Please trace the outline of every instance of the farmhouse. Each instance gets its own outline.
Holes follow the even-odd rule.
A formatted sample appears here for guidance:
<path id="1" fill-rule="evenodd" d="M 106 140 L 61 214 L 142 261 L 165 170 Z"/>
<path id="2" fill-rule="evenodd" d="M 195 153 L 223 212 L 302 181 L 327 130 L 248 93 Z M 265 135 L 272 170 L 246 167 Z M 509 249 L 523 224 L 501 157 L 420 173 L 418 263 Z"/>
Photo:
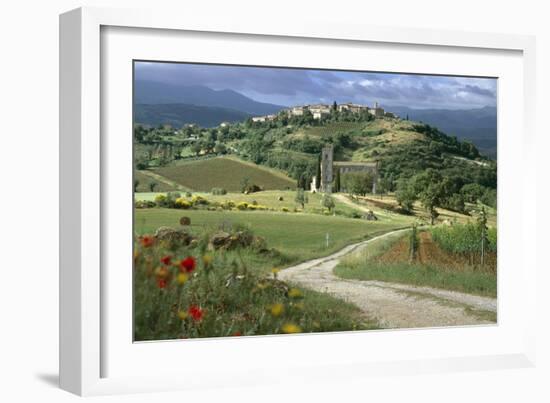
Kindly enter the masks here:
<path id="1" fill-rule="evenodd" d="M 332 144 L 323 147 L 321 152 L 320 173 L 320 186 L 318 190 L 316 187 L 316 178 L 314 177 L 310 187 L 312 192 L 320 191 L 326 193 L 332 193 L 333 189 L 333 181 L 336 177 L 336 173 L 343 174 L 351 172 L 368 172 L 372 174 L 374 178 L 372 188 L 372 193 L 376 195 L 376 185 L 378 180 L 379 162 L 360 162 L 338 161 L 333 161 L 334 153 L 334 149 Z"/>

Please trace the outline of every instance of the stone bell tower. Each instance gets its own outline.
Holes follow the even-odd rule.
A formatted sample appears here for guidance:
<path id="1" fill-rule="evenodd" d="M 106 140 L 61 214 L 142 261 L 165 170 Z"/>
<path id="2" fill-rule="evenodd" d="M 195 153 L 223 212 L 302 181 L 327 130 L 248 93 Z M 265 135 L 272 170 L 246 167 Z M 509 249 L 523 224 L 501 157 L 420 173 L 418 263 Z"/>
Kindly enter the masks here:
<path id="1" fill-rule="evenodd" d="M 321 175 L 320 182 L 320 188 L 321 192 L 332 193 L 333 169 L 333 146 L 334 145 L 330 144 L 323 147 L 321 157 L 321 164 L 320 171 Z"/>

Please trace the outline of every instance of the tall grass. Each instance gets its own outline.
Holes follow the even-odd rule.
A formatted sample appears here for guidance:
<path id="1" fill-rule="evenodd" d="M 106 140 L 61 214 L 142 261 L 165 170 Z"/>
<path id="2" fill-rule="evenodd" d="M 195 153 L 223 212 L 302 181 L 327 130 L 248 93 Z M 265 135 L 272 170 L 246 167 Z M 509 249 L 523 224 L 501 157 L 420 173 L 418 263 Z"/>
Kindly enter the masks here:
<path id="1" fill-rule="evenodd" d="M 457 291 L 485 296 L 496 297 L 497 291 L 496 275 L 484 272 L 478 272 L 473 270 L 455 271 L 447 270 L 429 265 L 417 264 L 410 264 L 405 262 L 395 263 L 387 263 L 365 262 L 362 264 L 342 264 L 336 267 L 335 274 L 343 278 L 349 279 L 368 280 L 376 280 L 414 285 L 419 286 L 427 286 Z"/>

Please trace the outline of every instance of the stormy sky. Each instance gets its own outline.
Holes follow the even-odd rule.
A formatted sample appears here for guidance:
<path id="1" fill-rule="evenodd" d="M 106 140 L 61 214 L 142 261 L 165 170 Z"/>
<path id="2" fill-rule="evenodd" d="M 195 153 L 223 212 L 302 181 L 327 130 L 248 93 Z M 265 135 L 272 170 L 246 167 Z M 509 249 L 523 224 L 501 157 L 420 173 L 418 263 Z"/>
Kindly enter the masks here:
<path id="1" fill-rule="evenodd" d="M 351 102 L 371 105 L 376 101 L 385 106 L 406 106 L 417 109 L 433 108 L 442 109 L 469 109 L 496 105 L 497 79 L 479 78 L 367 72 L 351 72 L 324 70 L 212 65 L 148 62 L 135 63 L 135 79 L 155 81 L 177 85 L 202 85 L 216 90 L 231 89 L 258 101 L 288 106 L 314 103 Z"/>

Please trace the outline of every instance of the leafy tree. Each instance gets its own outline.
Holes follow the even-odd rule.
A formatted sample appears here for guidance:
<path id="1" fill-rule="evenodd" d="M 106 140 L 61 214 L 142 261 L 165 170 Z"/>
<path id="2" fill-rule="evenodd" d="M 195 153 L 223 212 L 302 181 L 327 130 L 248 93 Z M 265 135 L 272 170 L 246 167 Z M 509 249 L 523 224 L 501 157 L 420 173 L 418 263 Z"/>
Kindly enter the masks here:
<path id="1" fill-rule="evenodd" d="M 304 189 L 299 188 L 301 189 L 297 189 L 297 191 L 295 199 L 296 203 L 300 204 L 303 210 L 305 207 L 305 203 L 309 202 L 308 201 L 308 199 L 307 195 L 304 190 Z"/>
<path id="2" fill-rule="evenodd" d="M 217 154 L 224 154 L 227 152 L 227 148 L 226 148 L 225 144 L 221 143 L 217 143 L 214 148 L 214 152 Z"/>
<path id="3" fill-rule="evenodd" d="M 414 202 L 417 200 L 417 196 L 414 190 L 414 188 L 410 182 L 405 180 L 402 180 L 398 182 L 396 193 L 396 199 L 402 209 L 407 212 L 412 213 L 413 209 Z"/>
<path id="4" fill-rule="evenodd" d="M 328 194 L 324 194 L 321 201 L 321 205 L 329 210 L 329 212 L 332 212 L 335 206 L 335 203 L 333 197 Z"/>
<path id="5" fill-rule="evenodd" d="M 202 150 L 202 146 L 199 141 L 195 141 L 192 145 L 191 147 L 191 151 L 193 152 L 198 156 Z"/>
<path id="6" fill-rule="evenodd" d="M 365 195 L 371 191 L 373 183 L 373 177 L 371 173 L 365 172 L 351 172 L 343 174 L 341 179 L 343 186 L 347 192 L 360 195 Z"/>
<path id="7" fill-rule="evenodd" d="M 465 200 L 469 202 L 474 203 L 482 197 L 485 192 L 486 188 L 478 183 L 468 183 L 461 188 L 460 193 L 464 196 Z"/>
<path id="8" fill-rule="evenodd" d="M 151 192 L 154 192 L 156 187 L 158 186 L 158 183 L 156 181 L 152 181 L 150 182 L 149 183 L 149 188 Z"/>

